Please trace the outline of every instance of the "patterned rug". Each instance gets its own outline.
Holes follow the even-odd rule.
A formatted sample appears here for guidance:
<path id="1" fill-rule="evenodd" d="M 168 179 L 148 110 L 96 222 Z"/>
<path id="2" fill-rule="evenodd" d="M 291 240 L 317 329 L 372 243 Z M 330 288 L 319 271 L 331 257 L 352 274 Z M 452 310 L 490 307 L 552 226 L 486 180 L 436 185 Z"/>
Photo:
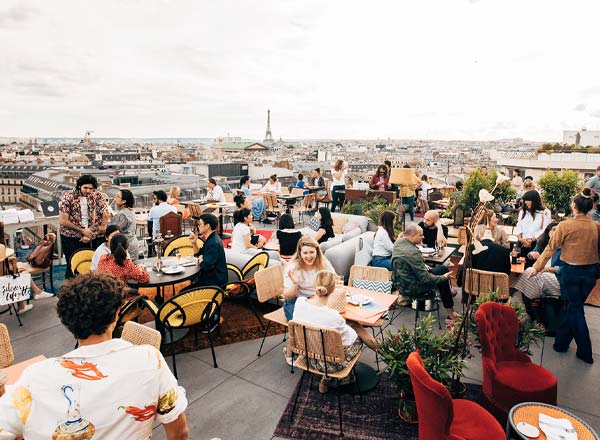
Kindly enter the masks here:
<path id="1" fill-rule="evenodd" d="M 265 230 L 257 229 L 257 234 L 264 236 L 267 242 L 271 239 L 271 237 L 275 231 L 273 230 Z M 227 247 L 231 240 L 231 238 L 225 238 L 222 240 L 224 247 L 228 248 Z M 230 234 L 232 233 L 232 229 L 224 229 L 224 233 Z"/>
<path id="2" fill-rule="evenodd" d="M 417 440 L 418 436 L 418 425 L 411 425 L 404 422 L 398 417 L 398 387 L 387 375 L 382 375 L 376 388 L 364 395 L 361 402 L 358 395 L 345 394 L 341 396 L 344 438 L 348 440 L 383 440 L 394 439 Z M 296 389 L 277 425 L 274 435 L 281 438 L 311 440 L 326 440 L 339 439 L 338 408 L 335 393 L 319 394 L 318 389 L 318 379 L 313 380 L 313 387 L 309 390 L 310 380 L 306 375 L 299 395 L 293 422 L 290 424 L 290 415 L 294 400 Z M 481 385 L 467 384 L 467 394 L 465 398 L 477 402 L 481 395 Z"/>

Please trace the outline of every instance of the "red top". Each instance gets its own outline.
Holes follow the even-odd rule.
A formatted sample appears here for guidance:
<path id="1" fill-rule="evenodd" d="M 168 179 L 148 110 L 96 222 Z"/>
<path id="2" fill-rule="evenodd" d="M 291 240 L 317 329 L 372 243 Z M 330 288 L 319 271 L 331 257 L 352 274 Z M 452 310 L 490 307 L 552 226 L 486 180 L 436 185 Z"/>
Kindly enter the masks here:
<path id="1" fill-rule="evenodd" d="M 149 280 L 149 274 L 143 269 L 135 265 L 131 259 L 126 259 L 123 266 L 119 266 L 116 262 L 114 256 L 110 254 L 106 254 L 101 256 L 100 260 L 98 264 L 97 270 L 107 272 L 117 277 L 122 281 L 133 280 L 140 284 L 147 283 Z"/>
<path id="2" fill-rule="evenodd" d="M 387 190 L 390 187 L 389 182 L 389 176 L 386 175 L 382 176 L 376 174 L 371 177 L 371 178 L 369 182 L 369 185 L 371 189 L 377 190 L 381 190 L 380 185 L 383 184 L 383 190 Z"/>

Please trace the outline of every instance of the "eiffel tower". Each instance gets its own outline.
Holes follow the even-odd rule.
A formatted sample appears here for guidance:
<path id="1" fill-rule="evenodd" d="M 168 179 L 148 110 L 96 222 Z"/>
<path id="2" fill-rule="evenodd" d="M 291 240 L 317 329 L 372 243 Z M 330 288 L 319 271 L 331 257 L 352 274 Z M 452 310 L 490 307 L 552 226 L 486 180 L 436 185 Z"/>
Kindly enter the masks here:
<path id="1" fill-rule="evenodd" d="M 270 143 L 274 141 L 272 135 L 270 125 L 270 110 L 269 108 L 268 113 L 267 124 L 265 138 L 263 141 L 263 142 L 268 143 L 266 142 Z"/>

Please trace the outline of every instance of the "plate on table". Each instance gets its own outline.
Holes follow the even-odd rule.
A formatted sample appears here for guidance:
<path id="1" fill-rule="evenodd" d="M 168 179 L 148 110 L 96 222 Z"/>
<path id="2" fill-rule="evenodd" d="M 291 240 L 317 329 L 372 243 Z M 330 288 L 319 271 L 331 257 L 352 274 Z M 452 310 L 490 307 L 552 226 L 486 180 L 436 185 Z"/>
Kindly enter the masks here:
<path id="1" fill-rule="evenodd" d="M 184 267 L 179 265 L 180 266 L 170 267 L 164 267 L 161 269 L 163 273 L 168 274 L 176 274 L 184 272 Z"/>
<path id="2" fill-rule="evenodd" d="M 436 252 L 437 251 L 433 248 L 428 247 L 424 247 L 419 249 L 421 253 L 426 254 L 432 254 Z"/>
<path id="3" fill-rule="evenodd" d="M 364 295 L 358 294 L 355 295 L 347 297 L 347 301 L 351 304 L 358 306 L 366 305 L 371 303 L 372 302 L 372 298 Z"/>

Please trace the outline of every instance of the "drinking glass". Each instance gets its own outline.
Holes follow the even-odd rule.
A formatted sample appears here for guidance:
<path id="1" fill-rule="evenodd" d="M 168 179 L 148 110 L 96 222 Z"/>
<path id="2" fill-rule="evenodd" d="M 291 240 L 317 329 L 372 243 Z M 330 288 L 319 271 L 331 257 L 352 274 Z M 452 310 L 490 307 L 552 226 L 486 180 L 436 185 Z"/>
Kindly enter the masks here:
<path id="1" fill-rule="evenodd" d="M 176 250 L 175 251 L 175 256 L 177 263 L 177 265 L 180 265 L 181 257 L 181 253 L 179 249 L 178 249 Z"/>
<path id="2" fill-rule="evenodd" d="M 336 278 L 336 285 L 340 286 L 344 286 L 344 276 L 341 275 L 337 275 Z"/>

